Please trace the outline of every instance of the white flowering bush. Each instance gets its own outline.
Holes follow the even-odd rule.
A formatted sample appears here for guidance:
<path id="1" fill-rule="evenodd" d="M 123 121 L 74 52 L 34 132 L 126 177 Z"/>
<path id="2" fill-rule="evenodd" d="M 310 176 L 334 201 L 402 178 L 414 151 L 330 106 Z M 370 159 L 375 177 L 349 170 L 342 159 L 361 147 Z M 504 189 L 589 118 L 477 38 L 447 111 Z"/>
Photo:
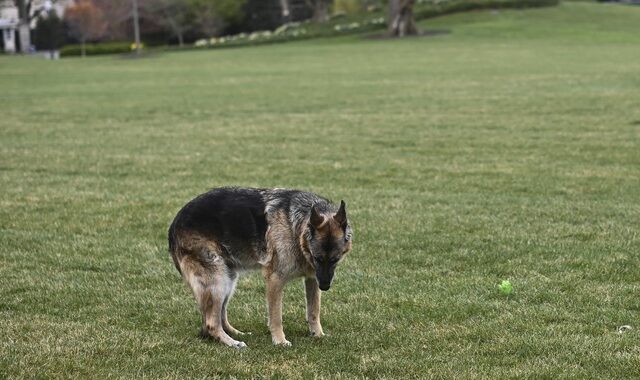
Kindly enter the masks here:
<path id="1" fill-rule="evenodd" d="M 206 47 L 208 45 L 208 41 L 205 39 L 198 39 L 200 40 L 196 40 L 194 44 L 195 47 Z"/>
<path id="2" fill-rule="evenodd" d="M 361 26 L 361 24 L 357 22 L 351 22 L 353 23 L 345 24 L 337 24 L 334 26 L 334 30 L 339 32 L 346 31 L 351 31 L 359 29 Z"/>
<path id="3" fill-rule="evenodd" d="M 274 30 L 273 34 L 278 35 L 285 35 L 294 31 L 301 26 L 301 22 L 290 22 L 282 25 L 275 30 Z"/>
<path id="4" fill-rule="evenodd" d="M 328 30 L 321 31 L 313 30 L 309 32 L 306 27 L 307 23 L 291 22 L 282 25 L 273 31 L 268 30 L 256 31 L 248 34 L 243 33 L 208 39 L 203 39 L 197 40 L 194 44 L 195 47 L 220 46 L 225 45 L 235 45 L 247 43 L 276 42 L 304 38 L 311 36 L 318 36 L 327 35 Z M 386 23 L 384 16 L 358 22 L 354 22 L 337 24 L 333 26 L 333 31 L 338 33 L 359 32 L 377 28 Z"/>
<path id="5" fill-rule="evenodd" d="M 219 45 L 234 44 L 240 44 L 244 42 L 251 42 L 270 41 L 277 37 L 297 37 L 306 34 L 306 30 L 297 27 L 301 24 L 297 23 L 291 23 L 285 28 L 279 28 L 279 30 L 273 32 L 268 30 L 260 31 L 256 31 L 249 34 L 245 33 L 242 33 L 234 35 L 229 35 L 217 38 L 215 37 L 208 40 L 204 39 L 197 40 L 194 44 L 195 47 L 203 47 Z"/>

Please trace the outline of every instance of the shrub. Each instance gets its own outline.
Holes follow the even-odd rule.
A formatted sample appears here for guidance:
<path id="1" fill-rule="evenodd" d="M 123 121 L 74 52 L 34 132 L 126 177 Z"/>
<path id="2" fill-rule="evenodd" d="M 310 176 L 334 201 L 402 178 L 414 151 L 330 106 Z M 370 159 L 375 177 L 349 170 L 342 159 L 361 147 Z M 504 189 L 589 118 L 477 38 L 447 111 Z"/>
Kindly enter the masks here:
<path id="1" fill-rule="evenodd" d="M 131 51 L 131 42 L 105 42 L 107 43 L 86 44 L 86 55 L 93 55 L 116 54 L 127 53 Z M 60 49 L 60 53 L 61 57 L 81 56 L 81 45 L 66 45 Z"/>
<path id="2" fill-rule="evenodd" d="M 335 0 L 333 6 L 333 12 L 336 14 L 342 14 L 340 13 L 348 14 L 352 14 L 360 12 L 363 10 L 362 0 Z"/>
<path id="3" fill-rule="evenodd" d="M 34 31 L 34 43 L 37 50 L 57 50 L 64 42 L 64 30 L 62 21 L 58 16 L 54 9 L 46 17 L 40 15 Z"/>

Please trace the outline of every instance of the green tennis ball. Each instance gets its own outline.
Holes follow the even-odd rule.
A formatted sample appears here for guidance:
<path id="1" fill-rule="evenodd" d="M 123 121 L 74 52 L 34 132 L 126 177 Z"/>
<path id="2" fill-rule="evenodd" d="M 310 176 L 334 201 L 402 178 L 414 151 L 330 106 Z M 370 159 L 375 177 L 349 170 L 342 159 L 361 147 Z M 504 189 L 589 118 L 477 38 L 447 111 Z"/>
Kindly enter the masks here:
<path id="1" fill-rule="evenodd" d="M 499 290 L 504 294 L 506 295 L 510 295 L 512 293 L 513 289 L 513 287 L 509 280 L 503 280 L 500 285 L 498 285 Z"/>

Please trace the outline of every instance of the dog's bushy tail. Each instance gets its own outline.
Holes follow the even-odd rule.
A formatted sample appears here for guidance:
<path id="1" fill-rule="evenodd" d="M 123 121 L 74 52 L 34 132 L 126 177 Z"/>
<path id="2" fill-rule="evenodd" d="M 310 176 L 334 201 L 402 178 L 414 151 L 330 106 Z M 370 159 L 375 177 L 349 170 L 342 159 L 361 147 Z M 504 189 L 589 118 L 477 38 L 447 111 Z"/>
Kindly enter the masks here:
<path id="1" fill-rule="evenodd" d="M 168 244 L 169 252 L 173 260 L 175 267 L 182 276 L 182 272 L 178 261 L 177 252 L 177 248 L 176 233 L 175 228 L 176 220 L 174 219 L 168 230 Z"/>

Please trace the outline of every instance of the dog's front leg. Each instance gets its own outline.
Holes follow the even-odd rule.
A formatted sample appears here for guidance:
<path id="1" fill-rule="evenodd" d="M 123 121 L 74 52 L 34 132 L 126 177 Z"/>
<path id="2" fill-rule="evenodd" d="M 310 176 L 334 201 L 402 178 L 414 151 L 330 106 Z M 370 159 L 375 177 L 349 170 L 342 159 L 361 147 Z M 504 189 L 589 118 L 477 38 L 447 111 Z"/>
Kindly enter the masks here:
<path id="1" fill-rule="evenodd" d="M 286 340 L 282 323 L 282 301 L 285 282 L 275 273 L 270 274 L 265 276 L 268 308 L 268 324 L 272 337 L 273 344 L 278 345 L 291 346 L 290 342 Z"/>
<path id="2" fill-rule="evenodd" d="M 311 335 L 317 337 L 322 337 L 324 334 L 320 322 L 320 316 L 321 294 L 316 278 L 305 278 L 305 286 L 307 307 L 306 308 L 306 317 Z"/>

